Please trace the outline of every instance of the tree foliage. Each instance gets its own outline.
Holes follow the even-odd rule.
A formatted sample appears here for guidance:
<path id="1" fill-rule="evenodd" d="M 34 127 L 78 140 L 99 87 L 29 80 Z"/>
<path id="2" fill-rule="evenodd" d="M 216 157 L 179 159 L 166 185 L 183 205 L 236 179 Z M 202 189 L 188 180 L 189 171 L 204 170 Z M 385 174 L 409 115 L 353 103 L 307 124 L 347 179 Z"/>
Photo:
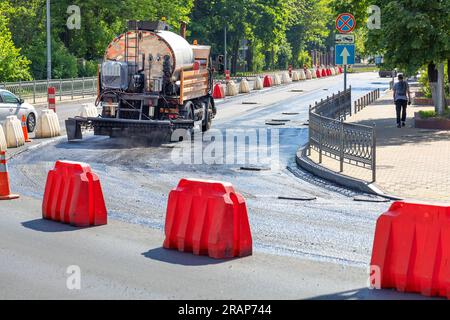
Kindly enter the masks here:
<path id="1" fill-rule="evenodd" d="M 96 69 L 95 65 L 102 60 L 105 49 L 113 38 L 126 30 L 126 22 L 131 19 L 144 20 L 157 20 L 164 17 L 176 33 L 179 29 L 181 20 L 188 23 L 188 37 L 190 41 L 197 40 L 201 43 L 211 45 L 215 54 L 224 54 L 224 29 L 227 28 L 227 48 L 228 60 L 233 71 L 285 68 L 290 64 L 297 66 L 310 62 L 309 53 L 312 49 L 326 50 L 331 45 L 330 38 L 334 13 L 330 4 L 332 0 L 140 0 L 103 1 L 93 0 L 52 0 L 51 5 L 53 78 L 94 75 Z M 6 27 L 12 33 L 15 46 L 22 49 L 21 53 L 31 61 L 30 69 L 34 78 L 40 79 L 46 77 L 46 0 L 0 0 L 3 5 L 0 14 L 6 20 Z M 70 14 L 66 11 L 70 5 L 80 6 L 81 16 L 81 29 L 69 30 L 66 24 Z M 249 50 L 243 51 L 244 46 Z"/>
<path id="2" fill-rule="evenodd" d="M 30 61 L 22 55 L 19 48 L 16 48 L 13 42 L 11 33 L 8 27 L 8 21 L 6 17 L 0 14 L 0 81 L 4 82 L 8 81 L 29 80 L 31 79 L 29 68 Z M 11 8 L 7 8 L 5 4 L 1 3 L 0 6 L 1 11 L 11 10 Z"/>

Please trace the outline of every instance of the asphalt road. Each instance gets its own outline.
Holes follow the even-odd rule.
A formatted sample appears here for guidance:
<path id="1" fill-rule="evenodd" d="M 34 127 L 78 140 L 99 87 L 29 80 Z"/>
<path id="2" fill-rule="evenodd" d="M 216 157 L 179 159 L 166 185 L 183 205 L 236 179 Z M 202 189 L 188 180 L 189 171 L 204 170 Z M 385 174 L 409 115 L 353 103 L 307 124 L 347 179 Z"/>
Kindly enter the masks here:
<path id="1" fill-rule="evenodd" d="M 294 160 L 295 150 L 307 140 L 308 105 L 339 90 L 342 85 L 342 76 L 313 81 L 302 82 L 247 96 L 233 98 L 218 105 L 219 112 L 210 134 L 219 140 L 229 132 L 264 133 L 270 129 L 280 142 L 267 149 L 279 155 L 269 164 L 251 160 L 252 145 L 238 144 L 233 154 L 248 156 L 244 162 L 178 164 L 179 156 L 191 146 L 186 142 L 149 147 L 135 141 L 96 137 L 89 133 L 83 141 L 70 143 L 60 139 L 31 151 L 18 154 L 9 162 L 13 190 L 23 195 L 24 199 L 0 207 L 1 243 L 0 281 L 6 289 L 0 293 L 0 297 L 113 298 L 300 298 L 411 298 L 388 291 L 374 291 L 366 289 L 366 268 L 370 260 L 375 223 L 378 216 L 388 208 L 389 203 L 367 203 L 354 201 L 355 192 L 332 185 L 297 169 Z M 201 178 L 231 182 L 246 199 L 254 244 L 254 253 L 252 257 L 224 262 L 161 249 L 168 192 L 184 177 Z M 78 230 L 40 219 L 40 207 L 47 172 L 58 159 L 88 162 L 100 177 L 109 211 L 109 226 Z M 376 88 L 387 89 L 388 80 L 380 80 L 375 73 L 349 75 L 349 82 L 353 89 L 353 100 Z M 65 288 L 65 270 L 69 264 L 79 265 L 85 276 L 83 289 L 75 293 Z M 200 147 L 200 155 L 212 155 L 221 160 L 220 151 L 209 153 L 208 145 Z M 311 201 L 279 200 L 279 196 L 316 198 Z M 266 120 L 291 120 L 282 126 L 267 126 Z M 262 171 L 247 171 L 240 168 L 257 165 Z M 77 109 L 76 105 L 68 105 L 66 112 Z"/>

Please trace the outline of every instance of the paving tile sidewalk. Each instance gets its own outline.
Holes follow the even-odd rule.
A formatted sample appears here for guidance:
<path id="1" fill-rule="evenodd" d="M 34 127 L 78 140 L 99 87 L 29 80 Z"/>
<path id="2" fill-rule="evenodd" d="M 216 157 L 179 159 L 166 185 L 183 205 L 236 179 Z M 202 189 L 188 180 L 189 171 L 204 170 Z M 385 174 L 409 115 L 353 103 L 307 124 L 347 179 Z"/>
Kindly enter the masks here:
<path id="1" fill-rule="evenodd" d="M 349 119 L 348 122 L 369 125 L 376 124 L 377 144 L 377 180 L 375 185 L 385 193 L 408 199 L 414 199 L 426 201 L 434 201 L 450 203 L 450 131 L 427 130 L 414 128 L 414 113 L 420 110 L 434 110 L 434 107 L 414 106 L 409 106 L 406 127 L 400 129 L 396 127 L 396 114 L 391 91 L 389 91 L 377 101 Z M 371 181 L 371 171 L 351 165 L 345 163 L 343 174 L 367 181 Z M 339 161 L 327 157 L 323 157 L 322 165 L 335 172 L 339 172 Z M 310 159 L 318 163 L 318 153 L 313 151 Z"/>

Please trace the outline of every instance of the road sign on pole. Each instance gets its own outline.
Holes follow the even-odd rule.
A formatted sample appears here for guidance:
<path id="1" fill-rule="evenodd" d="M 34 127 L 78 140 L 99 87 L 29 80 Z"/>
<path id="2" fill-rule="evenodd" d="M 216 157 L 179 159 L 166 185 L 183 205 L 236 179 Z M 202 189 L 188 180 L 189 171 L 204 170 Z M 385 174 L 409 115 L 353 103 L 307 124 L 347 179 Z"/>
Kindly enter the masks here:
<path id="1" fill-rule="evenodd" d="M 345 45 L 336 45 L 335 50 L 335 64 L 338 65 L 353 65 L 355 62 L 355 45 L 353 44 L 347 44 Z"/>
<path id="2" fill-rule="evenodd" d="M 349 13 L 342 13 L 337 17 L 336 22 L 336 29 L 341 33 L 349 33 L 353 31 L 355 29 L 356 25 L 356 21 L 353 15 Z"/>

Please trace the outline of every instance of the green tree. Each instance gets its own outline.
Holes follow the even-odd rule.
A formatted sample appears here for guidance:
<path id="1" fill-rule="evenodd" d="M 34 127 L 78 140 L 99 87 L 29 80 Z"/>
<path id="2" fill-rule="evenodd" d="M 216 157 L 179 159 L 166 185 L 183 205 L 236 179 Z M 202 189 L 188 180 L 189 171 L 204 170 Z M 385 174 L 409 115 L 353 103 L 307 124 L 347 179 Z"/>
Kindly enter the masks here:
<path id="1" fill-rule="evenodd" d="M 0 13 L 0 81 L 10 81 L 27 80 L 31 80 L 31 76 L 29 71 L 29 67 L 30 61 L 25 57 L 20 54 L 20 49 L 16 48 L 12 40 L 11 32 L 8 27 L 7 18 Z"/>

